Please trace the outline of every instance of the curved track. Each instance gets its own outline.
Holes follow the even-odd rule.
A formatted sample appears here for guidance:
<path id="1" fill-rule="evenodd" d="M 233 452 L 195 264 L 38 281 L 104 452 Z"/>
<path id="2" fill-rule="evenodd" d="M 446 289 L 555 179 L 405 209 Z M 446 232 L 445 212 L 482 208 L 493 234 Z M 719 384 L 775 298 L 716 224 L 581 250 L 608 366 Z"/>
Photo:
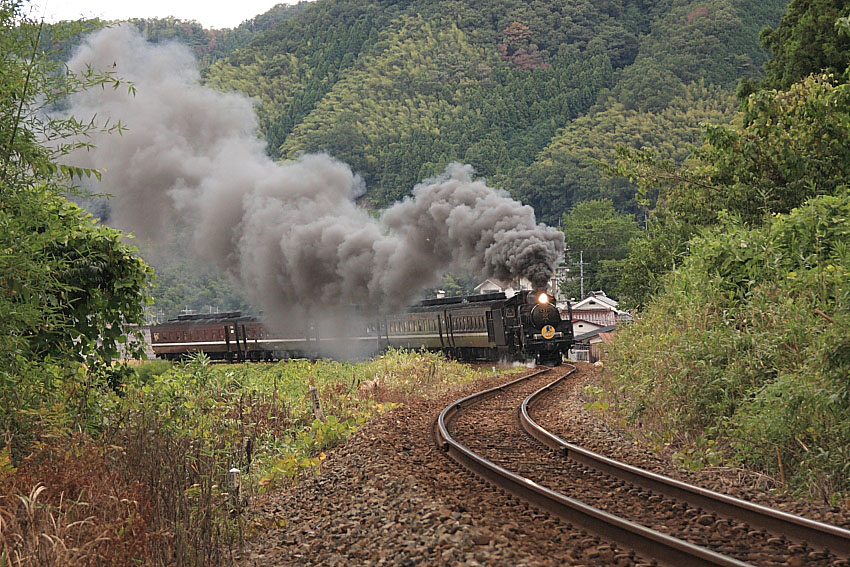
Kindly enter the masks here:
<path id="1" fill-rule="evenodd" d="M 617 462 L 572 445 L 544 430 L 529 416 L 529 407 L 541 402 L 558 382 L 570 379 L 571 370 L 542 370 L 500 387 L 478 393 L 451 404 L 442 411 L 434 428 L 439 442 L 452 458 L 496 485 L 577 526 L 664 565 L 725 566 L 764 565 L 850 565 L 845 561 L 850 552 L 850 532 L 721 495 Z M 552 383 L 553 373 L 563 374 Z M 534 442 L 526 431 L 542 443 Z"/>

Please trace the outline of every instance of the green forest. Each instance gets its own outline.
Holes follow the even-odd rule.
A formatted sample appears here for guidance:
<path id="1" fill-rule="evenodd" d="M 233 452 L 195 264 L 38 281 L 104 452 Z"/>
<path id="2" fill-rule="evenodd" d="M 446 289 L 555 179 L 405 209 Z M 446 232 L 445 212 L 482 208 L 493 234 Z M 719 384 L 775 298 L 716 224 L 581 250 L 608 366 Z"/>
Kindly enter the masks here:
<path id="1" fill-rule="evenodd" d="M 258 111 L 270 155 L 287 160 L 305 152 L 326 151 L 350 164 L 367 181 L 366 205 L 380 209 L 407 194 L 415 184 L 443 170 L 452 160 L 472 164 L 478 173 L 536 209 L 539 219 L 553 226 L 578 201 L 610 197 L 621 212 L 639 212 L 630 184 L 601 175 L 594 161 L 613 157 L 617 145 L 658 148 L 666 158 L 682 161 L 688 144 L 699 142 L 699 123 L 728 123 L 735 110 L 734 92 L 741 78 L 759 76 L 768 55 L 757 39 L 763 27 L 776 24 L 787 2 L 730 2 L 609 1 L 527 2 L 508 0 L 473 5 L 461 2 L 327 1 L 311 4 L 302 12 L 254 38 L 249 45 L 213 63 L 204 73 L 206 84 L 247 93 L 260 101 Z"/>

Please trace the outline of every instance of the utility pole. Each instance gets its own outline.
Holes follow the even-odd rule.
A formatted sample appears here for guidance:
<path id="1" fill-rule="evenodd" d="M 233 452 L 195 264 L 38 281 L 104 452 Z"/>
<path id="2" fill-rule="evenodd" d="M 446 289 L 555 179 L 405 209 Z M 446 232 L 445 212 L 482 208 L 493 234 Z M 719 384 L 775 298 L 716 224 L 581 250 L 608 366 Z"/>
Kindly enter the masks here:
<path id="1" fill-rule="evenodd" d="M 583 268 L 584 264 L 583 259 L 583 250 L 580 250 L 580 300 L 584 299 L 585 295 L 584 290 L 584 275 Z"/>

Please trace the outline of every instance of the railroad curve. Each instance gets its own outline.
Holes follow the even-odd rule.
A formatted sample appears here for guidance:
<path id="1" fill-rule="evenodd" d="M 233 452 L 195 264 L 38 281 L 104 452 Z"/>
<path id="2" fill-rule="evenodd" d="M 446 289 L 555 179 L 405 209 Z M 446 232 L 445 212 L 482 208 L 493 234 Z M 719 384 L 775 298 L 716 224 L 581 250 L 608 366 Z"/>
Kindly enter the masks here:
<path id="1" fill-rule="evenodd" d="M 576 368 L 572 368 L 552 383 L 549 376 L 558 370 L 542 370 L 504 385 L 468 396 L 446 407 L 435 422 L 435 432 L 439 445 L 457 462 L 501 488 L 570 523 L 632 552 L 615 554 L 618 565 L 651 564 L 634 553 L 662 565 L 780 566 L 798 564 L 837 567 L 850 564 L 850 532 L 844 530 L 725 496 L 620 463 L 571 444 L 546 431 L 532 420 L 529 408 L 542 401 L 558 382 L 566 381 Z"/>

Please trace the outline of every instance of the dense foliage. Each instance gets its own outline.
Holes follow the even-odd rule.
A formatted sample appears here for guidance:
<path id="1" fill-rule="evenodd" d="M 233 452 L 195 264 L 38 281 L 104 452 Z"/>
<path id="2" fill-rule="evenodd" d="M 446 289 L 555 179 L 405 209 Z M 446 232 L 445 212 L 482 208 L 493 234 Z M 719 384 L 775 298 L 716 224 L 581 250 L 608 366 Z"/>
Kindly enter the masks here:
<path id="1" fill-rule="evenodd" d="M 74 179 L 99 173 L 64 165 L 61 158 L 73 148 L 85 145 L 85 134 L 95 128 L 120 130 L 121 126 L 88 122 L 61 116 L 55 107 L 70 92 L 93 87 L 124 88 L 115 77 L 90 72 L 74 76 L 51 63 L 50 50 L 43 45 L 43 26 L 25 19 L 18 1 L 0 2 L 0 251 L 0 427 L 5 433 L 0 450 L 19 449 L 38 431 L 37 424 L 50 426 L 55 418 L 61 427 L 88 414 L 91 388 L 102 385 L 106 366 L 118 353 L 118 345 L 140 335 L 127 326 L 143 322 L 144 290 L 150 271 L 116 231 L 99 225 L 84 211 L 61 196 L 72 189 Z M 126 346 L 129 351 L 139 348 L 137 343 Z"/>
<path id="2" fill-rule="evenodd" d="M 850 7 L 845 0 L 793 0 L 779 25 L 774 30 L 768 29 L 763 31 L 762 40 L 773 56 L 765 67 L 766 73 L 762 86 L 766 88 L 786 89 L 809 74 L 821 72 L 837 74 L 843 73 L 848 63 L 847 56 L 850 51 L 850 35 L 846 33 L 836 33 L 840 18 L 850 16 Z"/>
<path id="3" fill-rule="evenodd" d="M 273 28 L 277 23 L 292 17 L 302 11 L 307 5 L 307 1 L 302 1 L 297 4 L 277 4 L 266 12 L 243 22 L 234 29 L 207 29 L 195 20 L 185 21 L 171 17 L 161 18 L 130 19 L 129 22 L 136 26 L 153 42 L 178 41 L 192 48 L 201 66 L 207 66 L 241 48 L 247 46 L 255 36 Z"/>
<path id="4" fill-rule="evenodd" d="M 680 268 L 666 278 L 664 288 L 637 323 L 621 332 L 611 355 L 615 371 L 610 388 L 616 408 L 633 423 L 639 422 L 661 442 L 674 443 L 692 464 L 733 461 L 770 474 L 792 488 L 821 499 L 850 489 L 850 392 L 846 378 L 850 370 L 847 338 L 850 332 L 850 193 L 845 185 L 833 196 L 816 197 L 787 214 L 773 216 L 765 226 L 750 229 L 740 218 L 728 217 L 690 242 L 691 254 Z"/>
<path id="5" fill-rule="evenodd" d="M 622 261 L 629 253 L 630 242 L 641 235 L 640 228 L 631 216 L 618 213 L 610 200 L 591 200 L 581 202 L 563 217 L 562 229 L 565 235 L 566 250 L 565 255 L 566 267 L 570 270 L 568 276 L 562 286 L 562 292 L 569 298 L 582 298 L 587 296 L 580 291 L 589 292 L 593 290 L 615 290 L 621 275 Z"/>
<path id="6" fill-rule="evenodd" d="M 641 305 L 656 291 L 660 276 L 680 264 L 688 253 L 688 242 L 700 228 L 714 224 L 720 211 L 734 212 L 749 224 L 760 224 L 768 214 L 787 212 L 813 195 L 832 194 L 850 176 L 850 147 L 844 141 L 850 110 L 850 92 L 845 85 L 836 85 L 831 78 L 812 76 L 784 91 L 765 90 L 752 94 L 744 104 L 744 126 L 716 126 L 706 128 L 704 145 L 695 150 L 687 167 L 678 170 L 672 161 L 659 159 L 653 152 L 625 152 L 615 171 L 639 183 L 639 194 L 651 199 L 660 186 L 661 194 L 650 225 L 650 237 L 638 243 L 625 271 L 621 289 L 633 304 Z"/>

